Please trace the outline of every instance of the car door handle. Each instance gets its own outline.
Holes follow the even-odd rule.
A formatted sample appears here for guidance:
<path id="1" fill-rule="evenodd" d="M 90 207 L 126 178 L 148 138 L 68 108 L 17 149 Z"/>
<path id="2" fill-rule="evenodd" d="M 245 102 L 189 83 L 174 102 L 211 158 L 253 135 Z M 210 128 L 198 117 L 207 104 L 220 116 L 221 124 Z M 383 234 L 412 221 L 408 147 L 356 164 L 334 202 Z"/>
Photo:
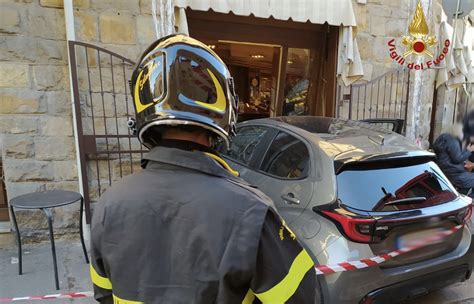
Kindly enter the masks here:
<path id="1" fill-rule="evenodd" d="M 290 193 L 282 195 L 281 196 L 281 197 L 286 203 L 291 204 L 300 204 L 300 200 L 297 198 L 296 198 L 294 194 L 290 192 Z"/>

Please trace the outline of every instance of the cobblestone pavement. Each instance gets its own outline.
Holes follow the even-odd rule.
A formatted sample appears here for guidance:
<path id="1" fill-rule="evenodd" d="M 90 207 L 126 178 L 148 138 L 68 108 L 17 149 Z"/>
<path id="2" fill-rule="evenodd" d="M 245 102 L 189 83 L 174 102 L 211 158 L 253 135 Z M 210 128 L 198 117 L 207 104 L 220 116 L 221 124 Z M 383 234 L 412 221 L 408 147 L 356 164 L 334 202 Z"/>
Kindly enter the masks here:
<path id="1" fill-rule="evenodd" d="M 15 248 L 7 249 L 0 249 L 0 297 L 14 297 L 84 291 L 91 291 L 92 287 L 89 280 L 88 267 L 85 263 L 80 242 L 60 241 L 56 243 L 61 291 L 56 291 L 54 287 L 54 279 L 51 254 L 49 243 L 45 242 L 40 245 L 24 245 L 23 268 L 25 273 L 21 276 L 18 275 L 18 265 L 15 260 L 17 252 Z M 474 304 L 474 278 L 469 281 L 452 286 L 409 302 L 409 304 Z M 40 304 L 87 303 L 97 303 L 91 299 L 58 299 L 60 300 L 37 301 L 31 302 Z M 27 302 L 14 302 L 18 304 Z"/>

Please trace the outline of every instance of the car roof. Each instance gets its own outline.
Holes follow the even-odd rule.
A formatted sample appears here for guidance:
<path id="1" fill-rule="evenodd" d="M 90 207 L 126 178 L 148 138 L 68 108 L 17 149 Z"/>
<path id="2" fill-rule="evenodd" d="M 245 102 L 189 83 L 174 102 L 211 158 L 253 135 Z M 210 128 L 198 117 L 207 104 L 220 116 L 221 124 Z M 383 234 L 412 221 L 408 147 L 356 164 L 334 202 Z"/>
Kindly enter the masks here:
<path id="1" fill-rule="evenodd" d="M 386 158 L 389 154 L 392 157 L 425 156 L 433 157 L 433 154 L 422 149 L 417 146 L 411 141 L 405 137 L 379 126 L 369 124 L 364 122 L 325 117 L 311 116 L 287 116 L 281 117 L 259 119 L 244 122 L 238 125 L 263 124 L 283 128 L 293 131 L 316 144 L 327 156 L 342 164 L 351 161 L 358 161 L 370 159 L 374 160 L 382 157 Z"/>

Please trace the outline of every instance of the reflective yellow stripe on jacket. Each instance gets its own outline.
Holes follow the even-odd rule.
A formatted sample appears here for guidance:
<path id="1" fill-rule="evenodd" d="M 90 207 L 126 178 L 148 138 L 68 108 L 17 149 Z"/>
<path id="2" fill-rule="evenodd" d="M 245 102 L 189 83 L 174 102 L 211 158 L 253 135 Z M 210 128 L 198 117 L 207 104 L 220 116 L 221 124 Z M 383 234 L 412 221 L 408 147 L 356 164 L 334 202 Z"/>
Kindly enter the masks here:
<path id="1" fill-rule="evenodd" d="M 143 302 L 137 301 L 133 301 L 122 299 L 115 295 L 113 295 L 113 303 L 116 304 L 143 304 Z"/>
<path id="2" fill-rule="evenodd" d="M 100 275 L 97 272 L 91 264 L 90 269 L 90 273 L 91 279 L 93 284 L 100 288 L 108 290 L 112 290 L 112 285 L 111 281 L 107 278 Z M 137 301 L 126 300 L 119 297 L 114 294 L 112 295 L 113 299 L 113 303 L 116 304 L 143 304 L 143 302 Z"/>
<path id="3" fill-rule="evenodd" d="M 291 298 L 298 288 L 307 272 L 314 267 L 314 263 L 308 253 L 303 249 L 295 258 L 291 266 L 287 275 L 276 285 L 270 289 L 262 293 L 254 294 L 263 304 L 281 304 L 287 302 Z M 243 302 L 243 304 L 252 303 L 254 298 L 248 293 Z"/>
<path id="4" fill-rule="evenodd" d="M 112 285 L 110 280 L 109 279 L 98 274 L 92 265 L 90 265 L 90 273 L 91 279 L 93 284 L 103 289 L 110 290 L 112 290 Z"/>

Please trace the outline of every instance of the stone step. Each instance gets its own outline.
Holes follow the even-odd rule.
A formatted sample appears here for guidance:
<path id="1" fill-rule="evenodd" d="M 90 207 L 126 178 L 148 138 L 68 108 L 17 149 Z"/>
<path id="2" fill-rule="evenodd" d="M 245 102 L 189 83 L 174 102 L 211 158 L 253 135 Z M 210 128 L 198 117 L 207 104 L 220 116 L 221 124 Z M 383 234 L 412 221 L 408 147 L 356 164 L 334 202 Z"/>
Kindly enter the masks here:
<path id="1" fill-rule="evenodd" d="M 11 231 L 11 226 L 10 222 L 6 221 L 1 221 L 0 224 L 0 234 L 5 233 L 10 233 Z"/>
<path id="2" fill-rule="evenodd" d="M 0 249 L 4 249 L 11 248 L 15 246 L 16 246 L 14 235 L 11 231 L 11 227 L 10 222 L 0 222 Z"/>

